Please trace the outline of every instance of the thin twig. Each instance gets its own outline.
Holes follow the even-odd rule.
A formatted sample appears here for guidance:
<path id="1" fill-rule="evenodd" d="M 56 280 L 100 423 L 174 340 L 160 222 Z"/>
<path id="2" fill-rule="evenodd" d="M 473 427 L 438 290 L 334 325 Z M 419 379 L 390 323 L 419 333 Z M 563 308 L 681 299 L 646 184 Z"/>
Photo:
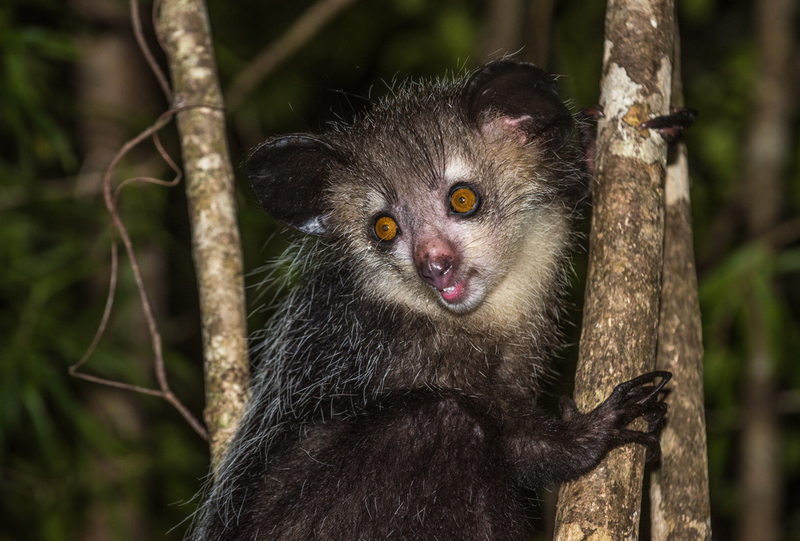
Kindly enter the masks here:
<path id="1" fill-rule="evenodd" d="M 85 377 L 76 371 L 85 363 L 95 350 L 107 326 L 110 316 L 114 300 L 118 276 L 118 250 L 115 230 L 112 227 L 111 260 L 111 272 L 109 288 L 106 304 L 102 318 L 94 337 L 88 349 L 80 360 L 68 368 L 70 375 L 77 377 Z"/>
<path id="2" fill-rule="evenodd" d="M 166 77 L 152 54 L 144 36 L 140 17 L 138 0 L 130 0 L 131 16 L 134 33 L 141 51 L 160 85 L 166 97 L 168 103 L 172 104 L 172 92 L 168 81 Z"/>
<path id="3" fill-rule="evenodd" d="M 303 13 L 297 21 L 278 39 L 262 50 L 248 66 L 237 75 L 225 93 L 228 111 L 231 112 L 239 108 L 245 98 L 267 75 L 310 39 L 321 28 L 337 14 L 356 0 L 320 0 Z"/>
<path id="4" fill-rule="evenodd" d="M 166 111 L 153 125 L 125 144 L 113 158 L 104 175 L 103 186 L 105 204 L 112 218 L 112 263 L 110 285 L 105 310 L 96 334 L 88 350 L 80 360 L 69 368 L 69 372 L 72 376 L 96 383 L 159 397 L 169 402 L 184 418 L 201 437 L 208 441 L 208 433 L 202 425 L 180 401 L 170 389 L 166 375 L 161 337 L 157 327 L 131 240 L 118 212 L 116 206 L 120 191 L 123 186 L 135 181 L 140 181 L 173 187 L 182 177 L 181 171 L 164 149 L 157 136 L 158 131 L 168 124 L 178 111 L 187 107 Z M 155 368 L 159 389 L 146 388 L 78 372 L 79 368 L 84 364 L 95 350 L 108 324 L 114 299 L 118 277 L 118 260 L 117 233 L 121 239 L 126 249 L 139 293 L 153 347 Z M 119 161 L 132 149 L 148 137 L 152 137 L 160 154 L 175 172 L 177 176 L 171 182 L 145 177 L 139 177 L 125 180 L 112 191 L 112 175 Z"/>
<path id="5" fill-rule="evenodd" d="M 112 238 L 111 251 L 112 255 L 110 284 L 106 304 L 102 318 L 92 342 L 86 352 L 80 360 L 69 368 L 69 374 L 78 377 L 84 377 L 76 371 L 89 359 L 106 329 L 113 305 L 118 275 L 118 251 L 116 233 L 116 228 L 112 227 Z M 128 152 L 142 141 L 162 128 L 172 119 L 172 113 L 165 118 L 166 114 L 160 117 L 154 124 L 124 145 L 113 158 L 104 175 L 104 190 L 106 189 L 105 182 L 121 158 Z M 117 195 L 115 193 L 114 202 Z"/>
<path id="6" fill-rule="evenodd" d="M 154 0 L 151 15 L 152 24 L 155 31 L 156 38 L 163 52 L 167 50 L 167 48 L 161 30 L 159 26 L 159 16 L 161 5 L 161 0 Z"/>
<path id="7" fill-rule="evenodd" d="M 176 396 L 169 386 L 164 362 L 162 341 L 129 234 L 117 210 L 117 203 L 122 188 L 133 182 L 144 182 L 173 187 L 182 179 L 182 172 L 163 147 L 157 133 L 172 121 L 177 113 L 190 108 L 205 107 L 220 110 L 220 107 L 199 104 L 183 106 L 163 113 L 154 124 L 126 143 L 116 154 L 107 168 L 103 178 L 103 191 L 105 204 L 112 218 L 112 256 L 110 284 L 105 309 L 96 333 L 87 351 L 80 360 L 68 369 L 72 376 L 96 383 L 159 397 L 164 399 L 174 407 L 201 437 L 208 441 L 208 432 L 202 424 Z M 159 389 L 146 388 L 79 372 L 79 368 L 85 363 L 95 350 L 107 327 L 113 305 L 118 279 L 119 259 L 117 234 L 125 247 L 134 276 L 151 339 L 154 355 L 154 366 Z M 161 157 L 175 173 L 175 178 L 171 181 L 147 177 L 137 177 L 124 180 L 112 190 L 112 176 L 120 160 L 132 149 L 147 138 L 151 138 Z M 132 21 L 137 40 L 142 51 L 169 101 L 173 100 L 172 93 L 167 80 L 147 46 L 142 32 L 137 0 L 130 0 Z M 156 14 L 159 4 L 157 0 L 153 8 Z"/>
<path id="8" fill-rule="evenodd" d="M 149 395 L 164 398 L 164 391 L 129 384 L 109 379 L 70 370 L 70 374 L 77 378 L 107 386 Z"/>

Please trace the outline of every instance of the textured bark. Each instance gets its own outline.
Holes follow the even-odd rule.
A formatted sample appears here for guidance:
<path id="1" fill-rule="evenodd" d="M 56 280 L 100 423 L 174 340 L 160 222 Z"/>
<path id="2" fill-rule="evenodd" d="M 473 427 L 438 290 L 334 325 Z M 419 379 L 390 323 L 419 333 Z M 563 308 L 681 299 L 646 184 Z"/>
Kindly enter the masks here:
<path id="1" fill-rule="evenodd" d="M 703 392 L 703 354 L 701 320 L 697 288 L 697 277 L 694 256 L 688 169 L 686 147 L 681 142 L 667 170 L 665 189 L 666 211 L 665 220 L 664 259 L 656 368 L 673 372 L 672 389 L 664 401 L 669 404 L 668 420 L 661 434 L 662 464 L 651 475 L 651 539 L 657 541 L 711 540 L 711 532 L 706 433 Z M 680 66 L 680 43 L 676 25 L 673 63 L 672 104 L 675 108 L 683 106 Z"/>
<path id="2" fill-rule="evenodd" d="M 605 49 L 601 101 L 606 117 L 598 124 L 596 179 L 593 189 L 593 209 L 586 297 L 574 400 L 582 411 L 592 410 L 608 396 L 616 384 L 653 369 L 655 361 L 663 244 L 663 187 L 666 164 L 666 145 L 657 133 L 637 130 L 636 126 L 654 116 L 667 114 L 670 104 L 674 13 L 672 2 L 610 0 L 607 8 Z M 631 445 L 612 451 L 595 471 L 578 480 L 564 485 L 560 491 L 555 540 L 623 540 L 638 538 L 644 457 L 644 448 Z"/>
<path id="3" fill-rule="evenodd" d="M 662 457 L 660 467 L 653 472 L 651 488 L 652 541 L 709 540 L 711 535 L 707 453 L 703 392 L 703 356 L 701 326 L 692 238 L 691 210 L 688 195 L 688 176 L 685 147 L 680 145 L 676 162 L 667 171 L 664 266 L 663 273 L 657 368 L 673 372 L 671 391 L 665 399 L 669 406 L 668 419 L 661 436 Z"/>
<path id="4" fill-rule="evenodd" d="M 175 108 L 186 108 L 177 114 L 180 133 L 192 231 L 193 258 L 198 279 L 202 323 L 206 393 L 205 421 L 209 432 L 213 463 L 218 463 L 236 426 L 245 401 L 249 380 L 249 362 L 247 357 L 242 254 L 236 216 L 233 173 L 227 145 L 222 99 L 218 81 L 206 8 L 202 0 L 163 0 L 159 16 L 159 31 L 167 52 L 173 84 Z"/>

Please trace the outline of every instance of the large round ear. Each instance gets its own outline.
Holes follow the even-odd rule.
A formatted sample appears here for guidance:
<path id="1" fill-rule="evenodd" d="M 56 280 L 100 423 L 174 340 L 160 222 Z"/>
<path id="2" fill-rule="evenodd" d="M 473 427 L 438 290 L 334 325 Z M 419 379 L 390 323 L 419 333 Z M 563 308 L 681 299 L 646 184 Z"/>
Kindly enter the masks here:
<path id="1" fill-rule="evenodd" d="M 328 232 L 330 207 L 326 190 L 332 168 L 343 161 L 341 154 L 328 144 L 318 139 L 304 135 L 291 135 L 266 141 L 256 148 L 245 162 L 244 169 L 261 204 L 270 216 L 302 232 L 315 235 L 324 235 Z"/>
<path id="2" fill-rule="evenodd" d="M 571 138 L 574 122 L 569 111 L 560 99 L 554 78 L 544 70 L 533 64 L 508 61 L 497 61 L 489 64 L 473 75 L 467 84 L 464 95 L 466 111 L 471 122 L 481 132 L 505 130 L 522 137 L 526 143 L 538 138 L 550 150 L 558 150 Z"/>

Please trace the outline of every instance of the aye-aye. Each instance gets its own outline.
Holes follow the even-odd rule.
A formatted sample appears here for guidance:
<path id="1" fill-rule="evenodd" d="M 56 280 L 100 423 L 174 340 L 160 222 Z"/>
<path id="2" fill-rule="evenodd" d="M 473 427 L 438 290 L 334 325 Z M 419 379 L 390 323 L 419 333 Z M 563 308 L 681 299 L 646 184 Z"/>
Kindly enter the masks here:
<path id="1" fill-rule="evenodd" d="M 321 135 L 291 135 L 273 138 L 257 147 L 244 167 L 259 201 L 272 217 L 307 235 L 293 248 L 292 274 L 301 276 L 259 343 L 252 393 L 238 432 L 198 515 L 194 540 L 300 540 L 323 539 L 523 540 L 529 528 L 531 490 L 573 479 L 590 471 L 610 449 L 634 441 L 657 453 L 659 429 L 666 407 L 657 397 L 670 374 L 655 371 L 619 385 L 602 405 L 583 415 L 569 399 L 562 399 L 560 417 L 536 405 L 543 377 L 550 371 L 558 336 L 576 203 L 587 193 L 584 153 L 574 132 L 575 120 L 559 97 L 553 77 L 534 65 L 501 60 L 453 82 L 409 83 L 350 125 L 336 125 Z M 639 416 L 650 422 L 646 433 L 625 428 Z"/>

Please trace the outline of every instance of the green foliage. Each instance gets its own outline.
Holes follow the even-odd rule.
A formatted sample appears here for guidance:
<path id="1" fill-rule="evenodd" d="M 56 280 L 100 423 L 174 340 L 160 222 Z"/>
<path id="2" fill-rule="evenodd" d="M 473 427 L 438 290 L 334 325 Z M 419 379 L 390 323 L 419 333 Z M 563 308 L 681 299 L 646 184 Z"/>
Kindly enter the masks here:
<path id="1" fill-rule="evenodd" d="M 57 83 L 60 73 L 54 62 L 71 60 L 76 55 L 76 49 L 67 28 L 51 29 L 33 25 L 25 26 L 16 26 L 15 16 L 23 1 L 5 2 L 0 9 L 0 53 L 2 57 L 0 81 L 0 124 L 5 128 L 0 134 L 0 145 L 3 149 L 0 159 L 0 187 L 16 176 L 32 177 L 40 163 L 51 164 L 70 170 L 76 166 L 77 160 L 70 141 L 53 116 L 53 104 L 49 89 Z M 68 104 L 56 97 L 56 107 L 61 108 Z M 37 3 L 28 3 L 28 8 L 35 7 Z M 65 113 L 62 109 L 55 113 Z"/>
<path id="2" fill-rule="evenodd" d="M 0 399 L 0 540 L 74 540 L 94 533 L 120 539 L 160 538 L 189 514 L 172 503 L 189 500 L 198 489 L 195 479 L 205 474 L 207 459 L 204 444 L 166 403 L 69 378 L 66 369 L 84 354 L 100 321 L 109 275 L 109 218 L 99 198 L 78 199 L 72 195 L 79 162 L 77 137 L 70 127 L 78 113 L 74 94 L 68 93 L 77 55 L 75 15 L 64 2 L 8 1 L 0 8 L 0 173 Z M 135 383 L 153 386 L 147 342 L 137 343 L 128 314 L 136 314 L 137 299 L 128 273 L 122 275 L 117 304 L 117 315 L 87 370 Z M 150 191 L 131 196 L 123 196 L 146 226 L 134 227 L 138 239 L 165 239 L 161 229 L 166 211 L 164 193 Z M 187 382 L 194 391 L 182 392 L 197 408 L 201 391 L 200 369 L 168 346 L 169 369 L 177 383 Z M 180 531 L 169 536 L 179 540 Z"/>
<path id="3" fill-rule="evenodd" d="M 551 72 L 560 75 L 559 85 L 566 98 L 574 100 L 573 104 L 575 109 L 599 104 L 599 92 L 603 53 L 603 24 L 606 2 L 602 0 L 570 0 L 555 3 L 556 12 L 553 21 L 551 51 L 552 65 L 547 67 Z"/>
<path id="4" fill-rule="evenodd" d="M 72 540 L 88 529 L 93 512 L 111 521 L 101 530 L 115 532 L 114 539 L 140 539 L 128 531 L 131 513 L 146 514 L 153 508 L 162 519 L 145 521 L 160 534 L 181 520 L 185 513 L 173 507 L 168 515 L 162 514 L 172 503 L 189 499 L 197 488 L 186 482 L 200 477 L 205 469 L 204 445 L 166 404 L 153 399 L 106 389 L 67 377 L 67 366 L 77 361 L 86 349 L 99 322 L 108 274 L 108 236 L 101 234 L 108 220 L 97 200 L 83 202 L 68 198 L 52 202 L 36 197 L 0 214 L 0 325 L 0 460 L 2 471 L 0 482 L 0 539 Z M 124 381 L 152 385 L 146 343 L 132 343 L 131 325 L 115 319 L 105 341 L 86 370 L 104 373 Z M 196 364 L 187 372 L 185 358 L 171 354 L 168 362 L 173 375 L 183 372 L 197 389 L 200 373 Z M 136 299 L 129 276 L 124 277 L 117 307 L 124 314 Z M 165 486 L 152 495 L 149 484 Z M 169 439 L 157 438 L 156 434 L 169 434 Z M 163 453 L 165 444 L 170 446 L 171 453 Z"/>

